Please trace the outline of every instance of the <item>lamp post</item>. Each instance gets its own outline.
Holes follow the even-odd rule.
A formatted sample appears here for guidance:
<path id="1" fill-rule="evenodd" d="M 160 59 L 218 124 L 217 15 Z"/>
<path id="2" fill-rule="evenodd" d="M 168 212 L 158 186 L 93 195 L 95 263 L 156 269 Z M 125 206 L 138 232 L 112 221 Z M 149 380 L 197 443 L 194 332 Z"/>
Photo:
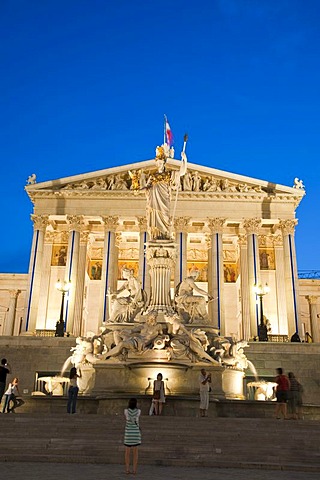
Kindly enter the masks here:
<path id="1" fill-rule="evenodd" d="M 56 337 L 64 337 L 64 321 L 63 317 L 64 309 L 64 303 L 66 292 L 67 294 L 71 287 L 71 282 L 67 281 L 65 281 L 61 282 L 60 280 L 56 283 L 56 287 L 62 294 L 62 299 L 61 304 L 60 315 L 59 319 L 56 324 L 55 338 Z"/>
<path id="2" fill-rule="evenodd" d="M 264 321 L 263 308 L 263 298 L 270 290 L 269 285 L 268 287 L 267 283 L 264 285 L 260 284 L 254 286 L 254 290 L 255 294 L 259 297 L 260 301 L 260 323 L 258 329 L 258 333 L 259 341 L 268 341 L 267 328 L 267 327 Z"/>

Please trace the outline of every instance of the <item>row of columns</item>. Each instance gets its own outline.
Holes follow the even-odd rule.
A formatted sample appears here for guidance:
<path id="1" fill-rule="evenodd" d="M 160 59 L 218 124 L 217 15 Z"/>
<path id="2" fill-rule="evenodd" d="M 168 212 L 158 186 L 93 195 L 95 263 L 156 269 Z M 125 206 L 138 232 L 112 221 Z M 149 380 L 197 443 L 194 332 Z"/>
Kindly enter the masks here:
<path id="1" fill-rule="evenodd" d="M 65 305 L 65 319 L 67 323 L 67 330 L 76 335 L 80 335 L 83 312 L 83 305 L 86 259 L 89 233 L 86 229 L 82 216 L 68 216 L 69 230 L 67 259 L 65 271 L 65 280 L 72 282 L 72 288 Z M 257 218 L 243 220 L 243 225 L 247 234 L 239 236 L 241 288 L 242 325 L 244 338 L 249 338 L 257 334 L 257 326 L 259 322 L 259 313 L 255 295 L 252 286 L 260 282 L 259 251 L 259 231 L 261 227 L 261 220 Z M 49 291 L 50 255 L 44 254 L 46 247 L 45 234 L 48 223 L 48 216 L 31 215 L 34 226 L 29 272 L 29 290 L 26 297 L 25 314 L 25 330 L 35 331 L 38 315 L 45 315 L 46 301 Z M 289 333 L 300 330 L 297 285 L 298 281 L 294 237 L 295 220 L 281 220 L 279 224 L 283 239 L 283 247 L 276 248 L 278 295 L 280 295 L 279 308 L 284 310 L 282 314 L 287 316 Z M 223 255 L 223 232 L 226 218 L 209 218 L 210 237 L 208 253 L 208 290 L 215 300 L 209 304 L 209 317 L 214 319 L 214 324 L 220 327 L 221 334 L 225 334 Z M 119 218 L 115 216 L 104 216 L 104 252 L 103 256 L 101 297 L 99 303 L 99 318 L 103 321 L 108 318 L 108 292 L 117 290 L 117 280 L 118 249 L 116 243 L 116 231 L 119 225 Z M 175 286 L 187 276 L 187 239 L 190 217 L 180 217 L 175 220 L 176 242 L 178 255 L 174 273 Z M 148 291 L 150 287 L 150 279 L 145 254 L 145 247 L 148 240 L 146 221 L 145 217 L 138 217 L 140 233 L 139 260 L 139 278 L 144 289 Z M 11 328 L 7 320 L 7 330 Z"/>

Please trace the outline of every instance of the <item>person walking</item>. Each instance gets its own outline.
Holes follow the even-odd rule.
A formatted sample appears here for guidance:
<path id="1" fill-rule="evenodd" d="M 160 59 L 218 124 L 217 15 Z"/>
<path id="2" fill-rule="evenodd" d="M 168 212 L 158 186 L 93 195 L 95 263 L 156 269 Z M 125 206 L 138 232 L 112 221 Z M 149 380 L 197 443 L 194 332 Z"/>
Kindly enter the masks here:
<path id="1" fill-rule="evenodd" d="M 153 394 L 154 414 L 157 415 L 161 415 L 164 403 L 165 403 L 165 391 L 163 377 L 161 373 L 159 373 L 156 380 L 154 380 L 153 390 Z"/>
<path id="2" fill-rule="evenodd" d="M 72 367 L 70 371 L 70 375 L 69 376 L 70 380 L 69 385 L 68 394 L 67 413 L 71 414 L 75 414 L 76 412 L 76 406 L 79 389 L 77 380 L 80 376 L 78 375 L 76 367 Z"/>
<path id="3" fill-rule="evenodd" d="M 128 403 L 128 407 L 124 411 L 124 415 L 126 420 L 124 437 L 125 453 L 125 468 L 126 474 L 130 474 L 130 458 L 132 453 L 133 474 L 137 474 L 138 458 L 138 446 L 141 445 L 141 432 L 139 424 L 139 418 L 141 414 L 141 410 L 137 408 L 137 398 L 131 398 Z"/>
<path id="4" fill-rule="evenodd" d="M 290 389 L 290 383 L 288 378 L 283 372 L 283 368 L 276 368 L 277 376 L 275 380 L 277 384 L 276 391 L 276 397 L 277 401 L 275 413 L 276 418 L 279 419 L 281 418 L 280 413 L 284 419 L 287 419 L 287 407 L 288 393 Z"/>
<path id="5" fill-rule="evenodd" d="M 296 378 L 293 372 L 288 372 L 288 376 L 290 383 L 290 389 L 288 393 L 288 413 L 290 419 L 303 419 L 302 408 L 302 396 L 303 388 L 299 381 Z"/>
<path id="6" fill-rule="evenodd" d="M 211 389 L 210 387 L 211 381 L 211 374 L 207 374 L 206 370 L 203 368 L 200 373 L 199 378 L 200 401 L 200 417 L 208 417 L 209 399 L 209 393 Z"/>
<path id="7" fill-rule="evenodd" d="M 10 382 L 7 391 L 6 389 L 5 396 L 5 401 L 2 413 L 15 413 L 15 409 L 21 406 L 25 403 L 22 399 L 19 390 L 18 385 L 19 381 L 17 377 L 15 377 L 11 383 Z M 10 402 L 13 402 L 13 407 L 10 408 Z"/>
<path id="8" fill-rule="evenodd" d="M 2 400 L 2 398 L 5 392 L 6 386 L 7 375 L 10 373 L 11 373 L 11 368 L 9 364 L 8 363 L 6 358 L 4 358 L 1 360 L 0 369 L 0 404 Z"/>

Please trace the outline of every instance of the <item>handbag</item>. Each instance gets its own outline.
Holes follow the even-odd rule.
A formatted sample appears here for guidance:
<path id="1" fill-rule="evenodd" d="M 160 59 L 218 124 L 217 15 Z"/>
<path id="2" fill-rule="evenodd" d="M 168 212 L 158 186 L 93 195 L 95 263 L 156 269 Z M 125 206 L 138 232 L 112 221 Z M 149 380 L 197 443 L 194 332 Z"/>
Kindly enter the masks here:
<path id="1" fill-rule="evenodd" d="M 160 399 L 160 390 L 155 390 L 153 395 L 153 399 L 158 400 Z"/>

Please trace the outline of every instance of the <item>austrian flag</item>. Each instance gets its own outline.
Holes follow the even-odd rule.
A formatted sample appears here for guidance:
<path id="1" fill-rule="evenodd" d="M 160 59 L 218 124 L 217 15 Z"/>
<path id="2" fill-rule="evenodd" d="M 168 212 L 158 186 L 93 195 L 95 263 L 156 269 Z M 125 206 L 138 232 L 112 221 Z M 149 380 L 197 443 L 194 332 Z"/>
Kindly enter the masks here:
<path id="1" fill-rule="evenodd" d="M 173 143 L 173 135 L 170 126 L 166 117 L 165 118 L 165 128 L 166 138 L 166 142 L 170 147 Z"/>

